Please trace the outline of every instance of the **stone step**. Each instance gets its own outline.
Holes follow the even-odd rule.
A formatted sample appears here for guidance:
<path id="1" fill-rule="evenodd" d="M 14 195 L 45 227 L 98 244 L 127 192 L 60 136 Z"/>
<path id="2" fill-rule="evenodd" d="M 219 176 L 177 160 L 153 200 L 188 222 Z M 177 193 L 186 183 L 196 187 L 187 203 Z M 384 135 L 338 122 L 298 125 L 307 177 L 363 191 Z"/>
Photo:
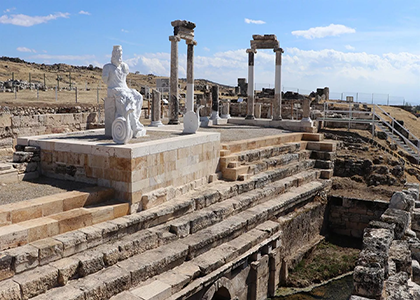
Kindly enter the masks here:
<path id="1" fill-rule="evenodd" d="M 1 170 L 0 173 L 0 183 L 10 184 L 11 183 L 15 183 L 19 181 L 18 174 L 18 170 L 16 169 L 7 169 L 5 170 Z"/>
<path id="2" fill-rule="evenodd" d="M 223 177 L 225 180 L 229 180 L 233 181 L 238 180 L 240 175 L 249 174 L 252 176 L 257 174 L 274 168 L 278 168 L 293 163 L 301 161 L 306 160 L 310 157 L 311 152 L 307 150 L 305 150 L 295 153 L 290 153 L 277 156 L 272 156 L 253 163 L 243 163 L 242 165 L 234 167 L 230 167 L 238 164 L 238 162 L 234 163 L 230 162 L 227 168 L 222 170 Z M 244 178 L 241 178 L 242 181 Z"/>
<path id="3" fill-rule="evenodd" d="M 1 163 L 0 164 L 0 171 L 4 171 L 9 170 L 13 167 L 12 166 L 11 164 Z"/>
<path id="4" fill-rule="evenodd" d="M 24 201 L 2 205 L 0 205 L 0 226 L 9 225 L 55 214 L 76 208 L 80 208 L 86 206 L 91 205 L 110 200 L 114 195 L 114 190 L 110 188 L 99 187 L 95 186 L 76 191 L 67 192 L 55 194 Z"/>
<path id="5" fill-rule="evenodd" d="M 157 247 L 135 255 L 116 263 L 116 265 L 108 265 L 104 254 L 100 251 L 89 250 L 85 253 L 61 260 L 14 277 L 13 281 L 19 283 L 23 297 L 30 298 L 48 291 L 45 295 L 40 295 L 36 300 L 49 298 L 53 295 L 64 295 L 83 292 L 86 299 L 90 299 L 94 295 L 101 295 L 96 299 L 108 299 L 113 296 L 138 285 L 148 279 L 178 267 L 194 273 L 199 277 L 208 274 L 222 265 L 226 259 L 233 260 L 256 243 L 268 237 L 279 230 L 279 223 L 268 220 L 268 216 L 278 216 L 297 207 L 315 195 L 324 188 L 324 184 L 320 182 L 312 182 L 301 186 L 298 190 L 286 193 L 280 196 L 255 206 L 181 239 L 169 240 Z M 75 276 L 82 277 L 77 280 L 71 280 L 63 287 L 53 289 L 60 281 L 60 274 L 65 274 L 67 280 Z M 73 263 L 64 260 L 75 259 Z"/>
<path id="6" fill-rule="evenodd" d="M 229 150 L 232 152 L 230 153 L 240 152 L 248 150 L 253 149 L 278 145 L 289 143 L 305 141 L 323 141 L 323 134 L 313 133 L 284 133 L 280 135 L 270 136 L 246 140 L 235 141 L 228 143 L 222 144 L 222 149 Z"/>
<path id="7" fill-rule="evenodd" d="M 3 226 L 0 232 L 0 250 L 4 250 L 14 248 L 49 237 L 53 237 L 63 233 L 67 232 L 124 216 L 129 212 L 129 203 L 110 203 L 104 206 L 88 207 L 75 208 L 44 217 L 32 218 L 25 221 L 21 221 L 16 224 Z"/>
<path id="8" fill-rule="evenodd" d="M 238 162 L 242 163 L 259 161 L 259 160 L 290 153 L 295 153 L 299 151 L 303 148 L 301 141 L 296 143 L 287 143 L 280 145 L 276 145 L 264 147 L 259 148 L 251 150 L 247 150 L 228 155 L 220 158 L 220 166 L 222 170 L 227 167 L 228 167 L 229 163 L 234 162 Z"/>
<path id="9" fill-rule="evenodd" d="M 319 176 L 319 170 L 311 170 L 309 171 L 304 171 L 289 177 L 271 183 L 259 189 L 256 189 L 247 193 L 235 196 L 197 211 L 191 213 L 176 219 L 176 220 L 168 222 L 169 230 L 171 232 L 182 238 L 199 231 L 208 226 L 216 223 L 262 202 L 263 201 L 267 201 L 272 198 L 307 183 L 317 180 Z"/>
<path id="10" fill-rule="evenodd" d="M 0 265 L 0 279 L 12 276 L 17 268 L 20 272 L 33 267 L 46 261 L 52 261 L 101 245 L 110 241 L 114 242 L 118 249 L 132 249 L 132 240 L 125 241 L 125 236 L 149 228 L 156 226 L 156 234 L 162 229 L 157 226 L 166 222 L 184 215 L 189 212 L 207 207 L 213 204 L 247 192 L 267 186 L 272 182 L 280 180 L 281 190 L 285 187 L 302 184 L 306 179 L 311 180 L 318 177 L 319 171 L 299 173 L 303 170 L 307 170 L 314 166 L 308 162 L 301 163 L 259 174 L 246 181 L 230 183 L 220 181 L 205 187 L 201 187 L 190 193 L 151 209 L 106 222 L 62 234 L 53 238 L 39 240 L 36 245 L 31 244 L 19 247 L 20 253 L 12 255 L 6 251 L 0 252 L 0 261 L 5 260 Z M 159 233 L 162 240 L 174 238 L 174 234 L 165 229 L 167 233 Z M 292 177 L 289 179 L 279 180 L 288 176 Z M 135 250 L 127 250 L 129 254 Z M 38 247 L 34 251 L 33 246 Z M 306 173 L 310 175 L 301 175 Z"/>

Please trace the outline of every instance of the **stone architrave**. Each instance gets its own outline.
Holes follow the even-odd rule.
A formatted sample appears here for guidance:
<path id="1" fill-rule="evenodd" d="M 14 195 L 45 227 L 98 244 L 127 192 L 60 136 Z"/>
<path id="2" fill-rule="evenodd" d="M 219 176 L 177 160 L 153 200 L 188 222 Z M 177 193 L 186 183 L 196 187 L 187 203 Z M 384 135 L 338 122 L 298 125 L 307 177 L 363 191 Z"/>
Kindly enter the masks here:
<path id="1" fill-rule="evenodd" d="M 168 124 L 176 125 L 179 124 L 179 110 L 178 87 L 178 42 L 182 39 L 178 36 L 175 35 L 168 38 L 171 42 L 171 55 L 170 78 L 170 82 L 169 105 L 169 120 Z"/>
<path id="2" fill-rule="evenodd" d="M 214 85 L 213 87 L 212 85 L 212 111 L 211 120 L 215 120 L 220 119 L 219 114 L 219 87 L 218 85 Z"/>
<path id="3" fill-rule="evenodd" d="M 276 54 L 276 58 L 275 79 L 275 94 L 273 106 L 273 120 L 280 120 L 282 119 L 281 112 L 282 99 L 281 90 L 281 73 L 282 57 L 282 53 L 284 52 L 282 48 L 277 48 L 273 50 Z"/>
<path id="4" fill-rule="evenodd" d="M 164 126 L 161 121 L 161 93 L 158 91 L 153 89 L 152 94 L 152 104 L 151 111 L 152 109 L 151 118 L 151 122 L 150 126 L 153 127 L 160 127 Z"/>
<path id="5" fill-rule="evenodd" d="M 254 56 L 257 51 L 254 49 L 247 49 L 246 51 L 248 54 L 248 88 L 247 109 L 247 115 L 245 119 L 254 119 Z"/>
<path id="6" fill-rule="evenodd" d="M 105 135 L 112 135 L 113 140 L 117 143 L 126 143 L 132 138 L 146 135 L 146 130 L 140 122 L 140 118 L 143 101 L 142 95 L 134 89 L 127 88 L 126 78 L 129 73 L 128 65 L 122 61 L 122 47 L 118 45 L 113 47 L 111 63 L 104 65 L 102 75 L 102 79 L 107 85 L 107 96 L 105 100 L 105 120 L 106 126 Z"/>

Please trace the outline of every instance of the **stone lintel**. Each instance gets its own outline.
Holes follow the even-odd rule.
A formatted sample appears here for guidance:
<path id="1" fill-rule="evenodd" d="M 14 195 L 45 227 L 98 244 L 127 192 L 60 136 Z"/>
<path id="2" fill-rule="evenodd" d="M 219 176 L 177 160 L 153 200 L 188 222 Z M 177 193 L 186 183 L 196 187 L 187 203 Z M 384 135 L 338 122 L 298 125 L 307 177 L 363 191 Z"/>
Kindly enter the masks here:
<path id="1" fill-rule="evenodd" d="M 258 35 L 256 34 L 252 36 L 254 40 L 277 40 L 277 38 L 275 34 L 270 34 Z"/>
<path id="2" fill-rule="evenodd" d="M 251 48 L 254 49 L 272 49 L 279 48 L 279 42 L 276 40 L 251 40 Z"/>
<path id="3" fill-rule="evenodd" d="M 281 48 L 275 48 L 274 47 L 273 52 L 279 52 L 284 53 L 284 50 Z"/>
<path id="4" fill-rule="evenodd" d="M 172 35 L 174 36 L 169 36 L 169 40 L 172 41 L 180 42 L 179 41 L 181 40 L 180 36 L 176 35 Z"/>
<path id="5" fill-rule="evenodd" d="M 190 21 L 184 20 L 174 20 L 176 21 L 172 21 L 171 24 L 174 27 L 185 27 L 187 29 L 193 30 L 196 26 L 196 24 Z"/>
<path id="6" fill-rule="evenodd" d="M 249 48 L 251 49 L 246 49 L 246 53 L 252 53 L 256 54 L 257 52 L 257 50 L 255 49 Z"/>

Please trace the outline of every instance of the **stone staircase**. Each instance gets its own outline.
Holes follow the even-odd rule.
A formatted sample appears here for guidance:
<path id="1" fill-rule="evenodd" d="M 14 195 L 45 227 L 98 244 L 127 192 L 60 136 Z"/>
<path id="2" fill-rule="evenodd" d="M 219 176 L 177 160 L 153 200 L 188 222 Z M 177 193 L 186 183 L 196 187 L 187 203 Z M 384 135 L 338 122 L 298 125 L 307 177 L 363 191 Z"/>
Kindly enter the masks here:
<path id="1" fill-rule="evenodd" d="M 211 183 L 141 212 L 94 224 L 84 223 L 81 228 L 39 239 L 28 244 L 0 252 L 0 299 L 138 299 L 185 299 L 203 291 L 204 287 L 226 272 L 248 264 L 284 244 L 284 261 L 291 264 L 302 243 L 307 246 L 315 245 L 322 238 L 320 234 L 324 203 L 318 200 L 330 185 L 330 181 L 321 178 L 322 174 L 332 174 L 332 169 L 317 169 L 317 167 L 331 167 L 336 143 L 325 141 L 319 136 L 319 141 L 297 140 L 293 141 L 287 140 L 267 143 L 262 147 L 256 142 L 246 150 L 236 150 L 233 144 L 223 146 L 220 164 L 232 169 L 242 165 L 248 167 L 247 172 L 233 177 Z M 207 299 L 202 294 L 199 299 Z M 107 213 L 97 213 L 103 216 Z"/>
<path id="2" fill-rule="evenodd" d="M 391 131 L 388 126 L 386 126 L 380 123 L 377 123 L 376 126 L 382 131 L 393 141 L 405 152 L 407 153 L 416 160 L 417 164 L 420 162 L 420 157 L 419 153 L 413 150 L 413 148 L 408 145 L 407 144 L 403 138 L 396 134 Z"/>

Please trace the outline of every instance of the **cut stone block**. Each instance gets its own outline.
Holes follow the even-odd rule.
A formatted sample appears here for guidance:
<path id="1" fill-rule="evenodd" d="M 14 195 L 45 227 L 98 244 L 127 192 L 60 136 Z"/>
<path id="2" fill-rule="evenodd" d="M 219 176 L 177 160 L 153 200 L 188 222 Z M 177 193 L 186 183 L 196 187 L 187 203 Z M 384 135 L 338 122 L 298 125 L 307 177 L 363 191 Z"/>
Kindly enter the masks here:
<path id="1" fill-rule="evenodd" d="M 171 287 L 170 285 L 165 283 L 158 280 L 156 280 L 151 283 L 147 285 L 138 288 L 131 291 L 132 294 L 144 300 L 164 300 L 170 297 L 171 295 Z"/>
<path id="2" fill-rule="evenodd" d="M 46 238 L 31 243 L 30 246 L 31 245 L 38 249 L 39 253 L 39 261 L 40 265 L 44 265 L 48 263 L 59 259 L 62 258 L 63 254 L 63 244 L 60 242 L 52 238 Z"/>
<path id="3" fill-rule="evenodd" d="M 58 270 L 50 266 L 43 266 L 30 271 L 25 272 L 21 274 L 14 276 L 13 280 L 17 282 L 20 285 L 23 298 L 28 299 L 36 296 L 40 294 L 44 293 L 48 290 L 58 285 L 58 280 L 57 282 L 58 274 Z"/>

